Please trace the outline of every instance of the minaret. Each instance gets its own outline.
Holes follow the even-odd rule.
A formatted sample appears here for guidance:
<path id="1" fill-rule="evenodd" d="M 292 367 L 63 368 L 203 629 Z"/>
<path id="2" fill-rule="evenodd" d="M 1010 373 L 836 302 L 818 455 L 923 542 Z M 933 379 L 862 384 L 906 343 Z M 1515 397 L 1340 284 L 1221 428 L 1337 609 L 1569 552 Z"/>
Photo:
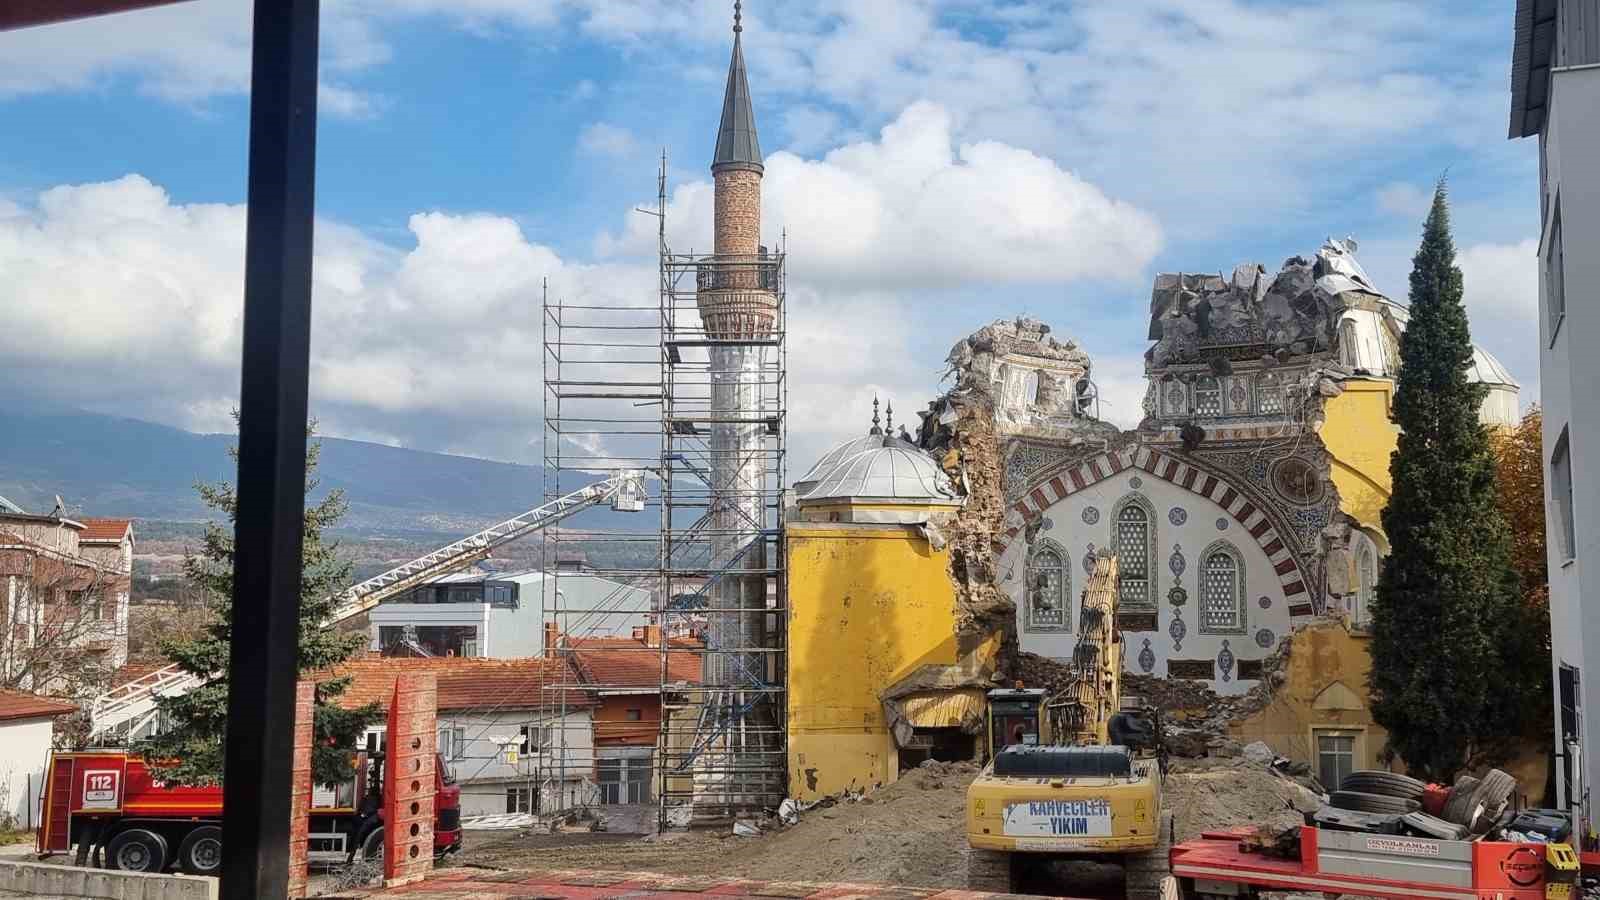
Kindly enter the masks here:
<path id="1" fill-rule="evenodd" d="M 698 304 L 706 328 L 711 337 L 740 338 L 764 337 L 770 332 L 776 309 L 776 296 L 764 288 L 761 277 L 761 186 L 764 170 L 742 48 L 742 3 L 735 2 L 734 39 L 718 133 L 711 168 L 714 179 L 714 253 L 720 265 L 711 285 L 702 285 Z"/>
<path id="2" fill-rule="evenodd" d="M 775 288 L 776 257 L 768 257 L 760 238 L 762 162 L 742 49 L 741 3 L 735 3 L 733 49 L 711 170 L 715 180 L 714 254 L 698 271 L 697 305 L 709 344 L 711 485 L 711 581 L 707 614 L 707 651 L 704 657 L 705 707 L 700 718 L 704 750 L 697 756 L 694 784 L 694 821 L 715 824 L 782 797 L 782 753 L 776 730 L 779 717 L 769 679 L 766 626 L 768 563 L 769 492 L 766 452 L 765 361 L 779 304 Z"/>

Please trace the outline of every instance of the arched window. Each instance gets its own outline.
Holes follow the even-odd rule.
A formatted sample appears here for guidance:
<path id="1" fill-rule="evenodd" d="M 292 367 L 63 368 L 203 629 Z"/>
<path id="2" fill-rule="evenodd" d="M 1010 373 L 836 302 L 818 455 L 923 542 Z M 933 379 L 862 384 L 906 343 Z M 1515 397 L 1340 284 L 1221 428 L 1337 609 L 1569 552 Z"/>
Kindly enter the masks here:
<path id="1" fill-rule="evenodd" d="M 1044 540 L 1039 543 L 1029 560 L 1029 576 L 1027 580 L 1026 627 L 1028 631 L 1070 631 L 1071 617 L 1069 613 L 1071 570 L 1065 551 L 1053 541 Z"/>
<path id="2" fill-rule="evenodd" d="M 1285 407 L 1283 382 L 1279 374 L 1272 372 L 1268 372 L 1261 375 L 1257 383 L 1258 411 L 1262 414 L 1279 414 L 1283 412 Z"/>
<path id="3" fill-rule="evenodd" d="M 1218 541 L 1210 545 L 1202 555 L 1199 576 L 1199 616 L 1201 634 L 1244 634 L 1246 629 L 1245 575 L 1242 556 L 1230 542 Z"/>
<path id="4" fill-rule="evenodd" d="M 1221 389 L 1217 378 L 1208 376 L 1195 379 L 1195 415 L 1201 417 L 1216 417 L 1221 415 L 1222 411 Z"/>
<path id="5" fill-rule="evenodd" d="M 1112 545 L 1118 557 L 1119 585 L 1119 605 L 1122 610 L 1155 610 L 1158 603 L 1155 571 L 1152 563 L 1155 558 L 1155 520 L 1153 507 L 1141 494 L 1129 494 L 1115 505 L 1111 526 L 1113 530 Z"/>
<path id="6" fill-rule="evenodd" d="M 1357 557 L 1358 577 L 1358 587 L 1355 608 L 1351 610 L 1352 623 L 1356 625 L 1365 625 L 1370 619 L 1377 580 L 1377 571 L 1376 556 L 1370 542 L 1362 541 Z"/>

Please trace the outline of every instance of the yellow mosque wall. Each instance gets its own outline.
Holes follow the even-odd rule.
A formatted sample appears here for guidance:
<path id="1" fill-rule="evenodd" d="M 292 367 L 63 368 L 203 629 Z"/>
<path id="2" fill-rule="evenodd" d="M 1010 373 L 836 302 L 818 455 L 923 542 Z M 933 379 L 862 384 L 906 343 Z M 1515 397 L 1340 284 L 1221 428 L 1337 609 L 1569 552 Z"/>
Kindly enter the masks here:
<path id="1" fill-rule="evenodd" d="M 1326 402 L 1320 435 L 1332 458 L 1331 476 L 1341 499 L 1341 509 L 1371 532 L 1381 536 L 1381 513 L 1392 491 L 1389 468 L 1391 456 L 1397 445 L 1399 428 L 1388 419 L 1394 391 L 1394 383 L 1386 380 L 1349 380 L 1344 383 L 1344 392 Z"/>
<path id="2" fill-rule="evenodd" d="M 898 776 L 898 753 L 885 716 L 880 693 L 926 665 L 954 666 L 958 661 L 956 598 L 948 573 L 948 549 L 934 550 L 914 526 L 790 522 L 786 529 L 789 574 L 788 689 L 787 699 L 790 796 L 804 801 L 846 790 L 860 790 L 891 783 Z"/>

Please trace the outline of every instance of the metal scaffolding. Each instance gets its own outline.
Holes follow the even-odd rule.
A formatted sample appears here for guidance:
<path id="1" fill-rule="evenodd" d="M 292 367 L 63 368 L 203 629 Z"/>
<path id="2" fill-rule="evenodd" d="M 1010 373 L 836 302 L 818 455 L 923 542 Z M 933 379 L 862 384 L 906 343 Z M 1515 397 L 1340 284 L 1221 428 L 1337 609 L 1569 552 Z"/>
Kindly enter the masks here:
<path id="1" fill-rule="evenodd" d="M 581 804 L 653 803 L 657 827 L 720 824 L 748 811 L 775 807 L 785 795 L 784 659 L 785 591 L 780 489 L 785 477 L 786 404 L 783 252 L 734 257 L 672 252 L 666 239 L 666 166 L 663 158 L 656 210 L 660 242 L 658 303 L 631 305 L 594 300 L 569 301 L 547 290 L 544 300 L 544 492 L 551 497 L 623 469 L 654 471 L 646 514 L 623 518 L 593 509 L 543 534 L 545 653 L 568 659 L 570 684 L 553 691 L 549 752 L 537 756 L 544 784 L 585 782 Z M 705 326 L 697 302 L 707 289 L 748 287 L 776 305 L 772 325 L 734 336 Z M 638 669 L 648 661 L 659 719 L 610 699 L 637 695 Z M 589 698 L 593 740 L 579 733 L 580 716 L 567 715 L 574 698 Z"/>

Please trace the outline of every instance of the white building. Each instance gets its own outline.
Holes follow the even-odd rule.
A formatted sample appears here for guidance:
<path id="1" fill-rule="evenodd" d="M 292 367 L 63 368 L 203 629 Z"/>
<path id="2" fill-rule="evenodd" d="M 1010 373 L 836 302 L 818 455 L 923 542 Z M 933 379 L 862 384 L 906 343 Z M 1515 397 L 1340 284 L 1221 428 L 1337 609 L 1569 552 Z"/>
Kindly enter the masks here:
<path id="1" fill-rule="evenodd" d="M 455 657 L 430 658 L 367 658 L 340 665 L 334 674 L 351 676 L 353 682 L 340 702 L 352 707 L 374 701 L 387 708 L 397 676 L 404 672 L 431 672 L 437 679 L 438 749 L 460 786 L 463 816 L 491 815 L 512 812 L 549 813 L 597 802 L 591 696 L 563 658 L 499 660 Z M 381 722 L 372 732 L 383 733 Z"/>
<path id="2" fill-rule="evenodd" d="M 531 571 L 506 573 L 465 572 L 439 578 L 372 609 L 369 614 L 370 649 L 381 652 L 411 639 L 429 654 L 510 659 L 544 654 L 546 624 L 554 625 L 561 633 L 574 636 L 627 636 L 650 620 L 652 591 L 580 571 Z"/>
<path id="3" fill-rule="evenodd" d="M 1517 0 L 1511 87 L 1510 138 L 1538 136 L 1540 155 L 1540 354 L 1544 452 L 1547 458 L 1546 495 L 1555 721 L 1558 755 L 1558 802 L 1578 810 L 1592 823 L 1590 800 L 1594 752 L 1600 752 L 1600 702 L 1586 699 L 1600 673 L 1600 617 L 1582 599 L 1600 596 L 1600 481 L 1590 474 L 1600 470 L 1600 408 L 1591 392 L 1600 374 L 1600 359 L 1589 352 L 1600 338 L 1600 307 L 1594 302 L 1600 281 L 1600 193 L 1600 0 Z"/>
<path id="4" fill-rule="evenodd" d="M 0 828 L 31 828 L 37 825 L 38 802 L 44 781 L 44 770 L 53 741 L 55 718 L 77 711 L 73 704 L 24 692 L 0 690 Z"/>

